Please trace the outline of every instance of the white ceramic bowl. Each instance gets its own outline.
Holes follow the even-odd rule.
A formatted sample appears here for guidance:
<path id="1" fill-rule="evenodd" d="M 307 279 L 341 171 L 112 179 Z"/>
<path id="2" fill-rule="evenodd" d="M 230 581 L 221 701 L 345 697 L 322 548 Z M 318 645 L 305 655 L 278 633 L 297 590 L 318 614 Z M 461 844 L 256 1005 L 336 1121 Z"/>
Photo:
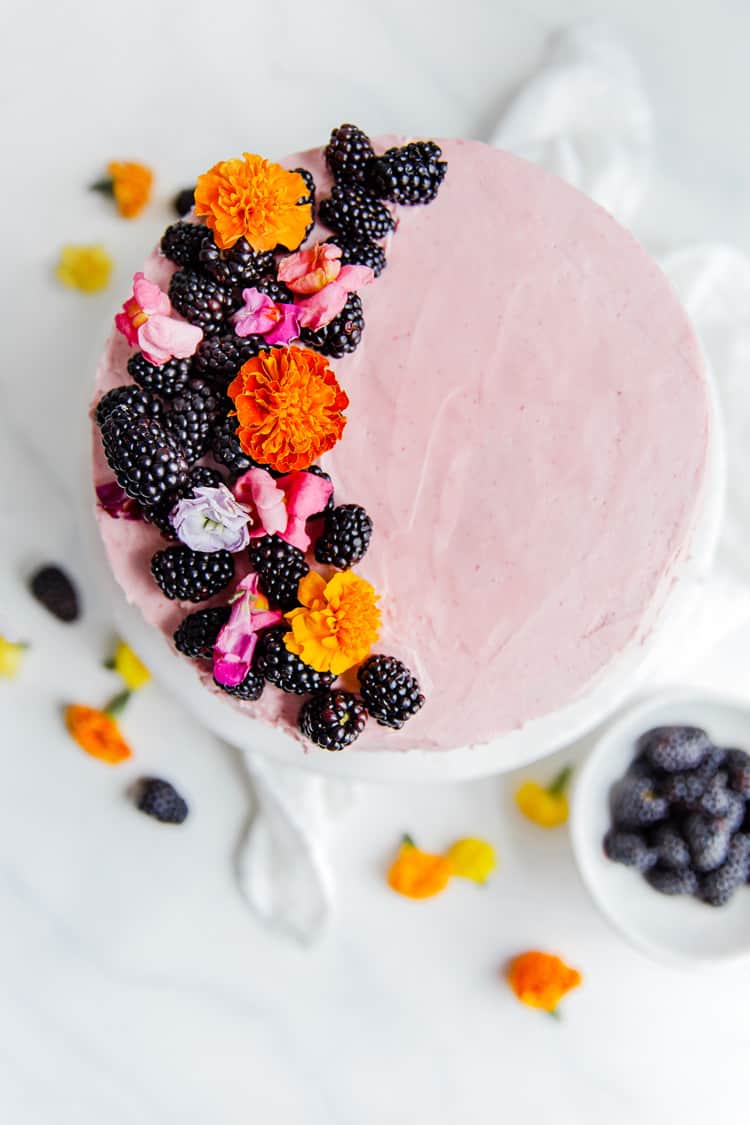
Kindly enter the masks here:
<path id="1" fill-rule="evenodd" d="M 607 920 L 627 939 L 654 958 L 703 965 L 750 956 L 750 887 L 740 888 L 724 908 L 712 908 L 690 897 L 666 897 L 653 890 L 638 872 L 605 858 L 601 843 L 610 823 L 609 796 L 612 785 L 623 775 L 633 757 L 637 736 L 656 726 L 678 724 L 695 725 L 706 729 L 715 744 L 750 749 L 750 709 L 743 703 L 684 688 L 665 691 L 633 706 L 602 734 L 579 773 L 572 797 L 571 833 L 578 866 L 589 892 Z"/>

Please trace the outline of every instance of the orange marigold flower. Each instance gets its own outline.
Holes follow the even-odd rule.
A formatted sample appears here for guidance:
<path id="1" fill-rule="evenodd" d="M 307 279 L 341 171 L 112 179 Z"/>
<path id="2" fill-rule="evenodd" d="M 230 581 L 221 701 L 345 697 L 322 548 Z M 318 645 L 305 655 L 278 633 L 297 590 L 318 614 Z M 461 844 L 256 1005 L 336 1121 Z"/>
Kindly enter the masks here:
<path id="1" fill-rule="evenodd" d="M 135 217 L 142 211 L 149 201 L 153 183 L 153 172 L 146 166 L 137 162 L 113 162 L 108 163 L 107 170 L 111 179 L 111 189 L 118 211 L 122 217 L 130 219 Z"/>
<path id="2" fill-rule="evenodd" d="M 405 835 L 396 859 L 389 869 L 388 876 L 389 886 L 398 893 L 410 898 L 421 899 L 434 896 L 445 889 L 453 873 L 449 860 L 444 856 L 427 853 L 416 847 L 411 837 Z"/>
<path id="3" fill-rule="evenodd" d="M 69 705 L 65 712 L 65 720 L 68 731 L 80 747 L 89 754 L 112 765 L 118 764 L 132 757 L 132 751 L 121 735 L 114 714 L 120 710 L 127 698 L 128 693 L 123 693 L 111 702 L 106 710 L 100 710 L 80 705 Z"/>
<path id="4" fill-rule="evenodd" d="M 338 572 L 328 582 L 317 572 L 311 571 L 299 582 L 298 595 L 301 605 L 285 615 L 291 626 L 291 631 L 285 635 L 285 645 L 289 651 L 300 656 L 303 661 L 317 671 L 330 671 L 338 676 L 363 660 L 379 637 L 380 614 L 376 605 L 377 595 L 369 583 L 350 571 Z"/>
<path id="5" fill-rule="evenodd" d="M 349 404 L 348 397 L 338 384 L 335 374 L 323 356 L 311 350 L 297 346 L 263 351 L 246 362 L 227 389 L 234 402 L 238 419 L 238 437 L 243 450 L 254 460 L 283 473 L 307 468 L 341 438 L 346 421 L 343 412 Z"/>
<path id="6" fill-rule="evenodd" d="M 541 951 L 528 951 L 516 957 L 510 964 L 507 975 L 510 986 L 520 1001 L 526 1005 L 552 1013 L 556 1012 L 559 1002 L 567 993 L 581 984 L 582 976 L 578 971 L 567 966 L 559 957 Z"/>
<path id="7" fill-rule="evenodd" d="M 310 203 L 299 205 L 299 200 L 309 193 L 307 187 L 299 173 L 289 171 L 254 154 L 243 153 L 243 157 L 219 162 L 198 178 L 195 190 L 195 214 L 203 219 L 214 233 L 214 239 L 219 249 L 229 249 L 243 236 L 255 251 L 270 251 L 278 245 L 294 251 L 304 239 L 312 216 Z"/>

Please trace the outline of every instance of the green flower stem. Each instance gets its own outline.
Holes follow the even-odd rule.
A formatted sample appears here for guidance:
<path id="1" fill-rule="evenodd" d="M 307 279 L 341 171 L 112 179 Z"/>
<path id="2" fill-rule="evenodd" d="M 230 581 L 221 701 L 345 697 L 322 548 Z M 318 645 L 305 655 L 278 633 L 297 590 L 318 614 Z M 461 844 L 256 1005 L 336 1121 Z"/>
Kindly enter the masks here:
<path id="1" fill-rule="evenodd" d="M 124 690 L 113 697 L 103 709 L 106 714 L 113 718 L 120 714 L 124 708 L 132 694 L 130 690 Z"/>
<path id="2" fill-rule="evenodd" d="M 106 177 L 90 185 L 90 190 L 99 192 L 100 193 L 111 197 L 114 193 L 114 180 L 110 177 Z"/>
<path id="3" fill-rule="evenodd" d="M 547 786 L 547 792 L 553 796 L 558 796 L 564 793 L 568 785 L 573 772 L 573 766 L 567 764 L 553 779 L 549 786 Z"/>
<path id="4" fill-rule="evenodd" d="M 560 1022 L 562 1018 L 561 1014 L 558 1008 L 550 1010 L 546 1010 L 546 1014 L 556 1021 Z"/>
<path id="5" fill-rule="evenodd" d="M 408 834 L 404 834 L 401 841 L 403 846 L 416 847 L 414 839 Z"/>

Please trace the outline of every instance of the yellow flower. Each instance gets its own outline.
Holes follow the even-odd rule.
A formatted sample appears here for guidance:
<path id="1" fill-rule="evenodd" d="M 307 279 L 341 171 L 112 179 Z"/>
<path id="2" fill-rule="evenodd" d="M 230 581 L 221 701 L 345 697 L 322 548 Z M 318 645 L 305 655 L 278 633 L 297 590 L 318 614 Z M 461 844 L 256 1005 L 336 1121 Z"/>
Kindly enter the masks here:
<path id="1" fill-rule="evenodd" d="M 100 291 L 107 287 L 111 276 L 112 262 L 102 245 L 67 245 L 62 248 L 56 269 L 56 275 L 59 281 L 66 286 L 90 293 Z"/>
<path id="2" fill-rule="evenodd" d="M 117 672 L 129 689 L 134 691 L 139 689 L 150 681 L 151 675 L 149 671 L 130 647 L 125 643 L 121 641 L 117 644 L 113 658 L 107 665 Z"/>
<path id="3" fill-rule="evenodd" d="M 28 646 L 22 643 L 10 642 L 0 634 L 0 677 L 11 679 L 15 677 L 20 669 L 23 657 L 23 653 Z"/>
<path id="4" fill-rule="evenodd" d="M 480 884 L 485 883 L 489 876 L 496 868 L 496 859 L 494 850 L 490 844 L 478 838 L 464 838 L 455 842 L 446 853 L 446 857 L 454 875 L 471 880 Z"/>
<path id="5" fill-rule="evenodd" d="M 572 773 L 572 767 L 566 765 L 547 787 L 533 781 L 526 781 L 520 786 L 515 795 L 516 804 L 525 817 L 544 828 L 553 828 L 566 822 L 569 814 L 568 800 L 565 791 Z"/>
<path id="6" fill-rule="evenodd" d="M 298 596 L 302 605 L 286 614 L 292 630 L 284 638 L 287 649 L 317 671 L 330 671 L 336 676 L 364 660 L 379 636 L 380 614 L 376 605 L 377 595 L 370 584 L 350 571 L 337 572 L 328 582 L 317 572 L 311 571 L 299 583 Z"/>
<path id="7" fill-rule="evenodd" d="M 583 981 L 580 972 L 567 966 L 559 957 L 541 951 L 528 951 L 515 958 L 510 964 L 507 975 L 508 982 L 518 999 L 528 1006 L 542 1010 L 555 1015 L 560 1001 L 569 991 L 578 987 Z"/>
<path id="8" fill-rule="evenodd" d="M 446 857 L 427 853 L 416 847 L 410 836 L 404 836 L 397 857 L 388 872 L 388 883 L 393 890 L 404 896 L 416 899 L 421 899 L 435 896 L 445 889 L 453 873 L 449 862 Z"/>

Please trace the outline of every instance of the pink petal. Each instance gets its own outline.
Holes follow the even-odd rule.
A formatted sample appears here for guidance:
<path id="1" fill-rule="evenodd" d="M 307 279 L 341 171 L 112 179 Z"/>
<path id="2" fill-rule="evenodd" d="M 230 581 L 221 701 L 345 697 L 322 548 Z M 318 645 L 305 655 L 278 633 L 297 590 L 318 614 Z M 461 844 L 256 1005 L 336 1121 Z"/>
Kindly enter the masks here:
<path id="1" fill-rule="evenodd" d="M 336 283 L 343 285 L 348 292 L 353 292 L 371 283 L 374 279 L 374 271 L 369 267 L 362 265 L 346 265 L 341 270 Z"/>
<path id="2" fill-rule="evenodd" d="M 288 521 L 284 492 L 278 488 L 276 483 L 269 473 L 259 468 L 252 468 L 236 480 L 233 490 L 236 499 L 256 512 L 264 533 L 270 534 L 284 532 Z M 259 532 L 255 531 L 250 535 L 254 538 L 258 536 Z"/>
<path id="3" fill-rule="evenodd" d="M 323 289 L 309 297 L 299 299 L 295 302 L 300 312 L 300 324 L 304 327 L 316 330 L 326 325 L 340 313 L 346 302 L 348 294 L 345 287 L 334 281 L 327 285 Z"/>
<path id="4" fill-rule="evenodd" d="M 282 259 L 278 266 L 277 275 L 292 291 L 302 294 L 310 294 L 318 291 L 338 276 L 341 268 L 341 249 L 333 243 L 322 243 L 299 251 Z"/>
<path id="5" fill-rule="evenodd" d="M 134 327 L 130 318 L 125 312 L 120 312 L 115 317 L 115 326 L 125 337 L 127 341 L 131 346 L 137 344 L 138 340 L 138 332 Z"/>
<path id="6" fill-rule="evenodd" d="M 236 334 L 241 337 L 257 334 L 263 335 L 275 327 L 278 318 L 273 315 L 275 308 L 274 302 L 268 295 L 260 292 L 256 287 L 246 288 L 242 293 L 244 304 L 232 317 Z"/>
<path id="7" fill-rule="evenodd" d="M 203 337 L 202 330 L 198 327 L 172 317 L 154 315 L 138 328 L 138 342 L 147 360 L 158 366 L 174 358 L 186 358 L 194 354 Z"/>
<path id="8" fill-rule="evenodd" d="M 300 332 L 299 313 L 295 305 L 283 303 L 276 305 L 276 310 L 281 312 L 281 317 L 271 330 L 264 333 L 266 341 L 269 345 L 282 344 L 287 344 L 298 337 Z"/>
<path id="9" fill-rule="evenodd" d="M 158 285 L 146 278 L 143 272 L 134 274 L 133 283 L 133 295 L 138 304 L 146 315 L 161 315 L 168 316 L 171 312 L 171 304 L 168 295 L 162 291 Z"/>
<path id="10" fill-rule="evenodd" d="M 308 472 L 293 472 L 276 480 L 277 487 L 285 493 L 288 518 L 286 527 L 282 533 L 282 538 L 302 551 L 306 551 L 311 543 L 306 528 L 306 520 L 324 509 L 333 491 L 333 486 L 331 482 Z"/>

